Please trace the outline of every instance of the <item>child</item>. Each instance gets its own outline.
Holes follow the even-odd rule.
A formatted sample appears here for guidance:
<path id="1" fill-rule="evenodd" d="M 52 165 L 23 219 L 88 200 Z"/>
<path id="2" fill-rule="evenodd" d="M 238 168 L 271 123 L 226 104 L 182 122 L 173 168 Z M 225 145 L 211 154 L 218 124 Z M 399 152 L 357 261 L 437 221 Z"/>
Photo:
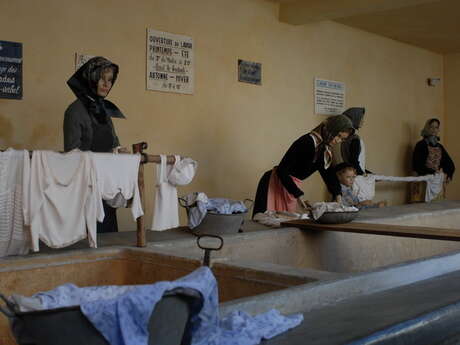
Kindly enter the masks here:
<path id="1" fill-rule="evenodd" d="M 351 164 L 347 163 L 339 163 L 335 168 L 336 174 L 341 186 L 342 198 L 342 203 L 346 206 L 354 206 L 360 209 L 369 208 L 378 208 L 387 206 L 387 201 L 382 201 L 375 203 L 372 202 L 372 200 L 367 200 L 359 201 L 358 196 L 354 192 L 352 187 L 356 176 L 356 170 Z"/>

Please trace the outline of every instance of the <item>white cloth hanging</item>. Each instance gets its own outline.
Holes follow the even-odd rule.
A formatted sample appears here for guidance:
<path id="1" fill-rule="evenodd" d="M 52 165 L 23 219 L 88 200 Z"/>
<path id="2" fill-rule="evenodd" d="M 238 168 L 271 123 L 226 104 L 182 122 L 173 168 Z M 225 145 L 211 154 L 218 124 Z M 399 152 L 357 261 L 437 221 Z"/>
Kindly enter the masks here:
<path id="1" fill-rule="evenodd" d="M 97 181 L 103 200 L 107 200 L 109 205 L 113 207 L 118 206 L 126 206 L 126 200 L 133 199 L 131 209 L 134 220 L 143 215 L 143 213 L 138 185 L 138 175 L 140 160 L 140 155 L 103 153 L 90 153 L 96 172 Z"/>
<path id="2" fill-rule="evenodd" d="M 198 164 L 195 160 L 187 157 L 182 159 L 174 165 L 170 172 L 168 176 L 168 181 L 173 185 L 177 185 L 181 186 L 189 184 L 193 179 L 196 173 L 197 168 Z"/>
<path id="3" fill-rule="evenodd" d="M 30 161 L 28 151 L 8 149 L 4 152 L 0 152 L 0 257 L 11 255 L 20 255 L 28 253 L 30 245 L 30 236 L 29 229 L 24 228 L 24 217 L 23 208 L 24 192 L 27 188 L 30 176 Z"/>
<path id="4" fill-rule="evenodd" d="M 365 171 L 366 163 L 365 146 L 364 142 L 360 137 L 360 153 L 358 157 L 358 161 L 361 169 L 364 173 Z"/>
<path id="5" fill-rule="evenodd" d="M 367 200 L 373 200 L 375 193 L 375 182 L 378 181 L 410 182 L 421 181 L 426 181 L 427 185 L 425 197 L 425 201 L 429 202 L 435 198 L 442 191 L 444 179 L 444 174 L 440 173 L 432 175 L 418 176 L 400 177 L 369 174 L 356 176 L 355 180 L 352 187 L 354 193 L 358 198 L 360 202 Z"/>
<path id="6" fill-rule="evenodd" d="M 161 231 L 180 226 L 179 225 L 178 202 L 177 190 L 175 186 L 168 182 L 168 177 L 173 167 L 179 164 L 180 160 L 180 156 L 175 156 L 175 162 L 174 166 L 171 165 L 167 166 L 167 155 L 160 155 L 160 164 L 157 164 L 156 169 L 155 203 L 154 204 L 153 217 L 151 230 Z"/>
<path id="7" fill-rule="evenodd" d="M 25 223 L 31 226 L 32 248 L 35 252 L 39 250 L 39 239 L 51 248 L 62 248 L 88 237 L 90 247 L 97 247 L 96 235 L 96 222 L 104 220 L 104 213 L 101 195 L 97 184 L 95 170 L 89 153 L 75 150 L 64 154 L 48 151 L 34 151 L 32 156 L 30 176 L 30 186 L 24 203 L 25 211 Z"/>

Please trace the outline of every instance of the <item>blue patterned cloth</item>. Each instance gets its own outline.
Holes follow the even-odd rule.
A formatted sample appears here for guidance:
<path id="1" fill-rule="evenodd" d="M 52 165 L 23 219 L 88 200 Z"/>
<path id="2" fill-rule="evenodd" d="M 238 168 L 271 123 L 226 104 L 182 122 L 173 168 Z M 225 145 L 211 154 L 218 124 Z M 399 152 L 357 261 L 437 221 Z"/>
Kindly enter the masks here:
<path id="1" fill-rule="evenodd" d="M 164 281 L 149 285 L 89 287 L 79 288 L 71 284 L 65 284 L 53 290 L 34 295 L 33 299 L 38 297 L 42 302 L 43 310 L 76 305 L 80 305 L 82 311 L 94 326 L 101 332 L 111 345 L 148 345 L 148 324 L 152 311 L 165 292 L 179 287 L 193 289 L 200 292 L 203 299 L 202 309 L 198 310 L 193 310 L 190 322 L 191 345 L 252 345 L 259 344 L 262 339 L 268 339 L 300 324 L 304 318 L 301 314 L 284 317 L 274 310 L 253 317 L 243 312 L 234 312 L 221 319 L 219 318 L 217 281 L 208 267 L 201 267 L 190 274 L 173 282 Z"/>
<path id="2" fill-rule="evenodd" d="M 209 198 L 203 193 L 194 192 L 186 196 L 184 199 L 189 207 L 188 212 L 188 225 L 191 230 L 201 224 L 207 213 L 207 212 L 211 212 L 215 214 L 223 214 L 244 213 L 248 211 L 248 209 L 242 201 L 238 201 L 222 198 Z"/>

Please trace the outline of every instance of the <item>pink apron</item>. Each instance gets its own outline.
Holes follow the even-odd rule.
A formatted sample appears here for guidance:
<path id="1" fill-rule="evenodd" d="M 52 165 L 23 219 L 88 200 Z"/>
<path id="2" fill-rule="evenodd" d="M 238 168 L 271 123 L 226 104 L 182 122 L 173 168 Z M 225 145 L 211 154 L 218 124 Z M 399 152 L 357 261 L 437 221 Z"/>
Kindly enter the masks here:
<path id="1" fill-rule="evenodd" d="M 297 212 L 297 199 L 285 189 L 276 173 L 276 168 L 273 168 L 270 178 L 268 190 L 267 201 L 267 211 L 278 211 Z M 303 181 L 295 177 L 290 176 L 294 183 L 300 188 Z"/>

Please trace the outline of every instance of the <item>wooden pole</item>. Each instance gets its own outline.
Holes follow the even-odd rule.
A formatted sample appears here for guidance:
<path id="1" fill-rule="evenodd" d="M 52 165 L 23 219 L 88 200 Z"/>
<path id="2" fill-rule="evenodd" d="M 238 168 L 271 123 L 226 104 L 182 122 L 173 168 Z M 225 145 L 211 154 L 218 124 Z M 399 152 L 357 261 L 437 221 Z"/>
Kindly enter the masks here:
<path id="1" fill-rule="evenodd" d="M 139 216 L 136 221 L 137 225 L 137 247 L 146 247 L 146 234 L 144 222 L 144 216 Z M 141 203 L 143 209 L 145 210 L 145 200 L 144 193 L 145 195 L 144 178 L 144 163 L 141 158 L 141 163 L 139 167 L 138 178 L 138 184 Z M 143 150 L 148 147 L 147 143 L 143 142 L 142 143 L 134 144 L 132 145 L 133 153 L 138 153 L 143 154 L 144 158 Z"/>

